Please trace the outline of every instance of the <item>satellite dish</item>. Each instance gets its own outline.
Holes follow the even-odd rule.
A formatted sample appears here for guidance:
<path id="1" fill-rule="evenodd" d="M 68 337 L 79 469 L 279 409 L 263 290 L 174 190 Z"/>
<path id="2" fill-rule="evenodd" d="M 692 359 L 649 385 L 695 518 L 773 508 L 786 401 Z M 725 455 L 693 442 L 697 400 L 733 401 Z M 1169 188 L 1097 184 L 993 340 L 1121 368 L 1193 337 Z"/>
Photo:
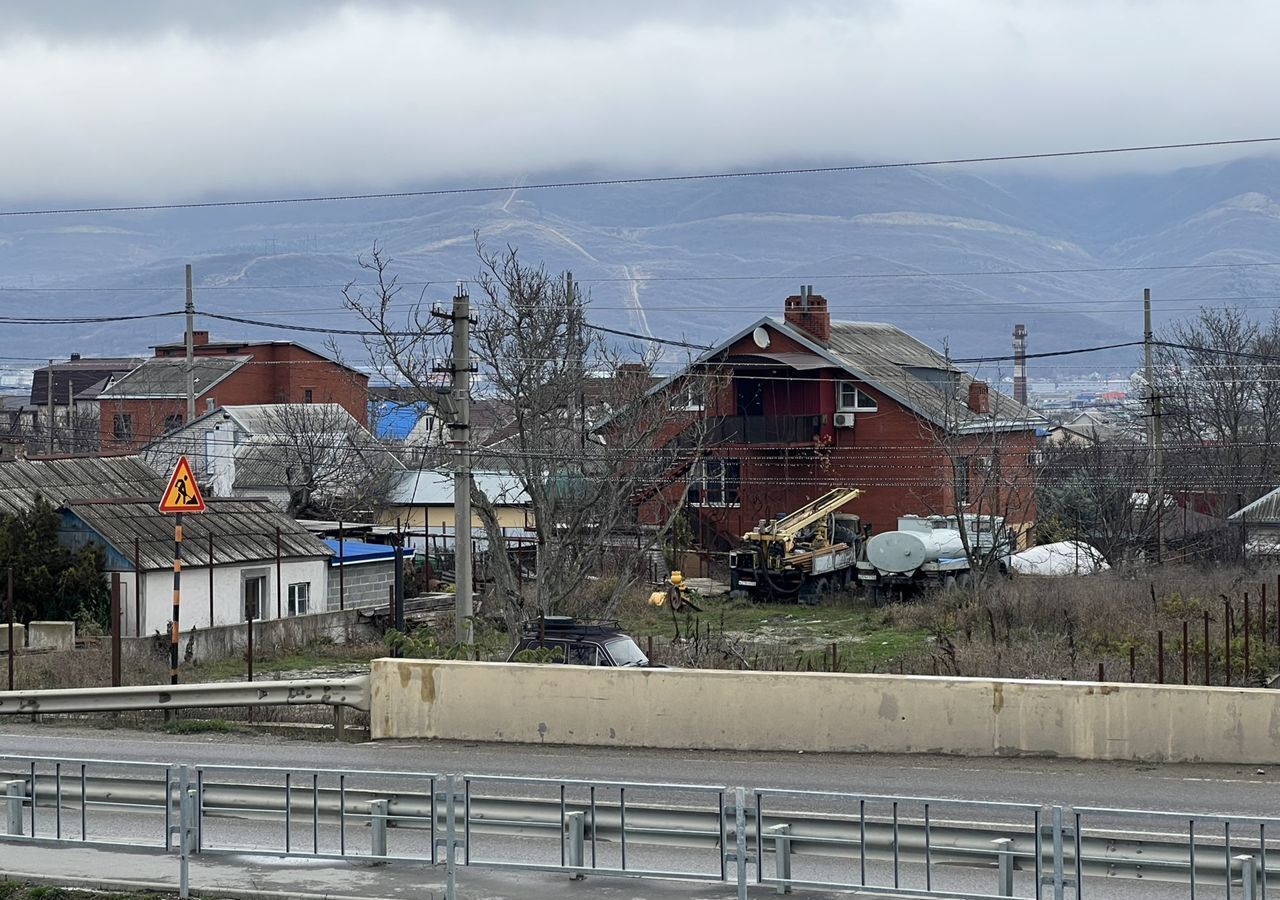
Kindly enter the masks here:
<path id="1" fill-rule="evenodd" d="M 758 348 L 767 349 L 770 345 L 770 337 L 768 331 L 762 326 L 753 329 L 752 339 Z"/>

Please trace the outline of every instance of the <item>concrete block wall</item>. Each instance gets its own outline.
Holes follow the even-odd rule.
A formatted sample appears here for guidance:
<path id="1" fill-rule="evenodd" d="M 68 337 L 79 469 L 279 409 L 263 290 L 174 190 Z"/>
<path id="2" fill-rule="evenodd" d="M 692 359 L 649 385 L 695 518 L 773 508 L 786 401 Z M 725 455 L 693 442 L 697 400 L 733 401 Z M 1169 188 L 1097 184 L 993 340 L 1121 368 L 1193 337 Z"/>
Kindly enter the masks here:
<path id="1" fill-rule="evenodd" d="M 911 753 L 1164 761 L 1203 761 L 1262 765 L 1280 763 L 1280 690 L 874 675 L 595 668 L 575 666 L 381 659 L 372 664 L 373 738 L 418 738 L 656 748 Z"/>
<path id="2" fill-rule="evenodd" d="M 15 651 L 15 655 L 18 650 L 25 648 L 26 634 L 26 626 L 21 624 L 15 624 L 13 627 L 13 644 Z M 0 653 L 7 654 L 9 643 L 9 630 L 10 626 L 7 624 L 0 624 Z"/>
<path id="3" fill-rule="evenodd" d="M 75 650 L 75 622 L 57 621 L 31 621 L 27 626 L 28 649 Z"/>
<path id="4" fill-rule="evenodd" d="M 378 606 L 386 606 L 389 602 L 389 591 L 394 581 L 394 561 L 385 561 L 346 566 L 344 589 L 345 601 L 342 605 L 346 608 Z M 339 580 L 338 567 L 330 565 L 328 575 L 328 609 L 339 610 Z"/>

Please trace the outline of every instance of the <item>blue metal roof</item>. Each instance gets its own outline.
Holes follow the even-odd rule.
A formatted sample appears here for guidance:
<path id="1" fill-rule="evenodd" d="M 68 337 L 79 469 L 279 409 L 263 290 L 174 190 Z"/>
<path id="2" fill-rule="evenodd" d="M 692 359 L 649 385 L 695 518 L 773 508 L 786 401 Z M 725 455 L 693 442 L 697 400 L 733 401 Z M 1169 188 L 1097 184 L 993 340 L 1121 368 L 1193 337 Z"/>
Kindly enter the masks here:
<path id="1" fill-rule="evenodd" d="M 405 440 L 422 416 L 429 412 L 429 408 L 424 404 L 398 404 L 385 401 L 376 401 L 370 404 L 373 413 L 371 418 L 375 423 L 375 429 L 378 437 L 384 439 Z"/>
<path id="2" fill-rule="evenodd" d="M 322 541 L 336 554 L 329 558 L 331 567 L 341 564 L 355 564 L 395 559 L 395 548 L 389 545 L 364 543 L 359 541 L 330 539 L 326 538 Z M 404 547 L 404 557 L 411 559 L 417 552 L 413 547 Z M 342 561 L 338 558 L 341 543 Z"/>

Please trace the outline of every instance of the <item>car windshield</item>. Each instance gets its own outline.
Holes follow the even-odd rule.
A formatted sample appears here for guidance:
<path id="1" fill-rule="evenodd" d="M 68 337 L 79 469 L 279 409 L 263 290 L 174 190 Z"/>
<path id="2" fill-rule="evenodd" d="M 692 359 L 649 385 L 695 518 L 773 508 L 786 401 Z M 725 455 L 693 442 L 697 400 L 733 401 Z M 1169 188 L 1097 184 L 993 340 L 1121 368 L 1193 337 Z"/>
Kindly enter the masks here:
<path id="1" fill-rule="evenodd" d="M 606 646 L 610 655 L 617 666 L 648 666 L 649 660 L 636 643 L 630 637 L 621 637 L 607 642 Z"/>

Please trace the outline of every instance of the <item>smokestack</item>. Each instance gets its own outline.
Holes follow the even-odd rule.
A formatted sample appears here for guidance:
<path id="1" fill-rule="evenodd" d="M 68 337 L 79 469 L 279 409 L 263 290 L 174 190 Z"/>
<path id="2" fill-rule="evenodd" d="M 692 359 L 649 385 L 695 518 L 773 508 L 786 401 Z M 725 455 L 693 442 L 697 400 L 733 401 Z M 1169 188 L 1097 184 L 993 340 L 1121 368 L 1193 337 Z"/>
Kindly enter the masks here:
<path id="1" fill-rule="evenodd" d="M 1024 324 L 1015 324 L 1013 331 L 1014 379 L 1014 400 L 1025 405 L 1027 401 L 1026 348 L 1026 340 L 1027 332 Z"/>

